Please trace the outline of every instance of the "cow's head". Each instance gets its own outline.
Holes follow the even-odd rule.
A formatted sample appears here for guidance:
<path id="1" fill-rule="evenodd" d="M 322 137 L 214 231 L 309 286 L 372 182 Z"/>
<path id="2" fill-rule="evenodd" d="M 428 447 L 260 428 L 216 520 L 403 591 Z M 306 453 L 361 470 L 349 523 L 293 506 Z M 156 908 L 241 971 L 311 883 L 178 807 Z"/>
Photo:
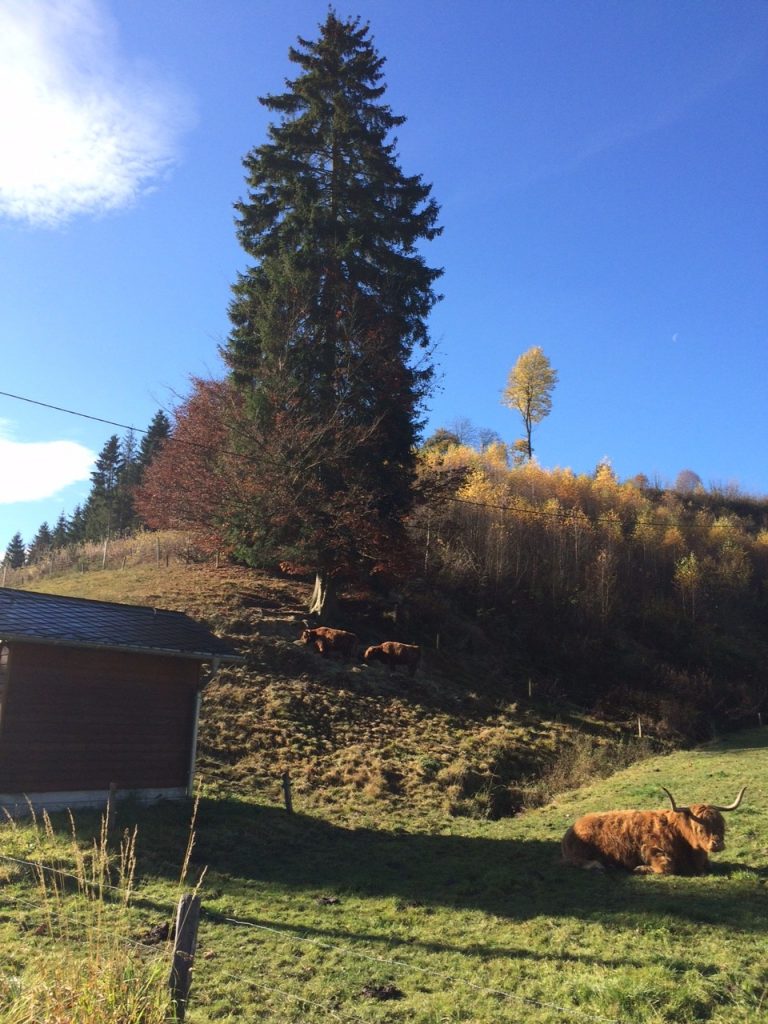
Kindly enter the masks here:
<path id="1" fill-rule="evenodd" d="M 684 816 L 688 832 L 697 847 L 708 852 L 721 852 L 725 846 L 725 822 L 721 813 L 737 809 L 742 800 L 746 787 L 745 785 L 731 804 L 726 806 L 696 804 L 689 807 L 677 805 L 670 791 L 662 787 L 670 800 L 673 811 Z"/>

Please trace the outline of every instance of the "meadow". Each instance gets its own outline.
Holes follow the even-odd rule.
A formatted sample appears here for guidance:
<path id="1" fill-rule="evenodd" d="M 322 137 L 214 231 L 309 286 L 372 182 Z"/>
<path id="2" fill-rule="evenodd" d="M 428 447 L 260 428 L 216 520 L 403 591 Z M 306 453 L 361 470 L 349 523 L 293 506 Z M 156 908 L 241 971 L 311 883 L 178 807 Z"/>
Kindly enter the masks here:
<path id="1" fill-rule="evenodd" d="M 153 542 L 148 559 L 131 564 L 131 550 L 118 551 L 116 566 L 27 579 L 23 585 L 59 593 L 184 609 L 230 636 L 246 654 L 246 663 L 210 682 L 203 702 L 194 843 L 187 858 L 192 804 L 137 807 L 129 798 L 119 803 L 115 830 L 105 845 L 97 813 L 43 820 L 0 824 L 0 1024 L 157 1024 L 170 1019 L 166 991 L 170 952 L 164 933 L 181 891 L 199 884 L 203 907 L 188 1022 L 388 1022 L 392 1024 L 611 1022 L 630 1024 L 759 1022 L 768 1015 L 768 811 L 768 729 L 738 732 L 694 749 L 678 749 L 592 716 L 543 694 L 514 700 L 478 656 L 464 663 L 433 650 L 414 681 L 365 666 L 323 661 L 298 644 L 304 584 L 235 568 L 185 565 L 184 545 L 168 560 Z M 704 878 L 667 878 L 578 871 L 560 864 L 559 840 L 570 823 L 585 810 L 665 806 L 664 785 L 682 802 L 729 802 L 744 783 L 748 786 L 743 806 L 728 816 L 727 845 Z M 294 779 L 294 814 L 286 814 L 278 780 L 286 767 Z M 356 623 L 361 633 L 384 628 L 366 604 Z M 35 870 L 37 861 L 66 874 Z"/>
<path id="2" fill-rule="evenodd" d="M 566 1021 L 677 1022 L 758 1022 L 768 1009 L 768 815 L 765 810 L 768 769 L 768 735 L 757 729 L 715 745 L 643 761 L 609 778 L 560 796 L 548 806 L 499 821 L 386 814 L 372 800 L 367 810 L 286 813 L 277 800 L 241 800 L 234 794 L 201 795 L 188 877 L 192 882 L 206 869 L 202 884 L 203 915 L 188 1021 L 309 1021 L 432 1022 L 522 1020 L 538 1023 Z M 714 858 L 713 872 L 702 878 L 666 878 L 577 871 L 559 863 L 559 839 L 572 818 L 586 810 L 623 806 L 661 806 L 660 785 L 668 785 L 680 800 L 730 800 L 741 783 L 749 785 L 743 807 L 730 816 L 726 850 Z M 147 959 L 141 939 L 173 912 L 189 826 L 189 806 L 142 808 L 120 805 L 118 827 L 138 826 L 135 880 L 128 906 L 118 911 L 127 944 L 135 943 L 134 957 Z M 41 954 L 50 959 L 63 937 L 46 924 L 34 872 L 6 860 L 1 866 L 0 961 L 3 978 L 22 978 Z M 76 867 L 66 816 L 56 816 L 49 834 L 29 823 L 2 827 L 2 855 Z M 96 816 L 80 816 L 76 835 L 86 855 L 100 826 Z M 67 948 L 77 951 L 76 929 L 69 927 Z"/>

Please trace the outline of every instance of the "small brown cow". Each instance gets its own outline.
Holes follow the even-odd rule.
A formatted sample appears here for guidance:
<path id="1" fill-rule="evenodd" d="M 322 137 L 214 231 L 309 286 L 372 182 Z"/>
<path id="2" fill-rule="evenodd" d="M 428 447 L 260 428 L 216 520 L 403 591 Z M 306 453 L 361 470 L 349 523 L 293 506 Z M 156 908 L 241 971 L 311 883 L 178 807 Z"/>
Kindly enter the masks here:
<path id="1" fill-rule="evenodd" d="M 652 874 L 698 875 L 705 872 L 709 865 L 709 853 L 724 850 L 725 822 L 720 812 L 735 810 L 741 803 L 746 787 L 742 788 L 735 800 L 727 806 L 697 804 L 687 807 L 677 805 L 671 793 L 662 786 L 670 801 L 673 809 L 653 811 L 618 811 L 587 814 L 579 818 L 565 834 L 562 841 L 563 861 L 587 869 L 593 868 L 622 867 L 637 874 Z"/>
<path id="2" fill-rule="evenodd" d="M 389 666 L 392 672 L 399 665 L 406 665 L 412 677 L 415 673 L 420 661 L 421 651 L 419 646 L 406 644 L 398 642 L 388 641 L 377 645 L 368 647 L 365 651 L 363 656 L 366 663 L 377 660 Z"/>
<path id="3" fill-rule="evenodd" d="M 321 656 L 326 657 L 331 653 L 337 653 L 344 657 L 352 657 L 357 643 L 357 636 L 353 633 L 335 628 L 322 626 L 311 628 L 307 627 L 303 630 L 300 640 L 307 645 L 312 645 Z"/>

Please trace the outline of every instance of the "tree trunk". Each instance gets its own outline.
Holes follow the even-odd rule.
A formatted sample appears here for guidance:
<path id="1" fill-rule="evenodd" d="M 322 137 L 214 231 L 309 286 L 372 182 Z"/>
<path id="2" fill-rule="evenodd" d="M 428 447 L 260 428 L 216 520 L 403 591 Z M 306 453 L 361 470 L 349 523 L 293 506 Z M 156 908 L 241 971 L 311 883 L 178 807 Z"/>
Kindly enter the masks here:
<path id="1" fill-rule="evenodd" d="M 313 590 L 309 602 L 309 614 L 315 616 L 319 622 L 325 622 L 329 616 L 333 616 L 337 606 L 334 583 L 329 574 L 322 570 L 317 570 Z"/>

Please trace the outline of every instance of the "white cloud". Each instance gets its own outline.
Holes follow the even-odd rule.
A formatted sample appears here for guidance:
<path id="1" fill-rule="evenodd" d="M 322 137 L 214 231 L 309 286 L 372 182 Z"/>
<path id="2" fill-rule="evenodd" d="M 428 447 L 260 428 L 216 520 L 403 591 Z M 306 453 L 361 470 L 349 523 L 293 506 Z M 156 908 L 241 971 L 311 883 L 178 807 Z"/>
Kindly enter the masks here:
<path id="1" fill-rule="evenodd" d="M 126 61 L 117 51 L 115 28 L 95 0 L 1 0 L 0 21 L 0 214 L 33 224 L 55 226 L 80 213 L 97 213 L 130 205 L 174 164 L 180 132 L 190 123 L 189 112 L 180 96 L 141 66 Z"/>
<path id="2" fill-rule="evenodd" d="M 21 443 L 0 438 L 0 505 L 49 498 L 70 484 L 88 479 L 96 457 L 94 452 L 75 442 L 62 440 L 49 442 Z"/>

